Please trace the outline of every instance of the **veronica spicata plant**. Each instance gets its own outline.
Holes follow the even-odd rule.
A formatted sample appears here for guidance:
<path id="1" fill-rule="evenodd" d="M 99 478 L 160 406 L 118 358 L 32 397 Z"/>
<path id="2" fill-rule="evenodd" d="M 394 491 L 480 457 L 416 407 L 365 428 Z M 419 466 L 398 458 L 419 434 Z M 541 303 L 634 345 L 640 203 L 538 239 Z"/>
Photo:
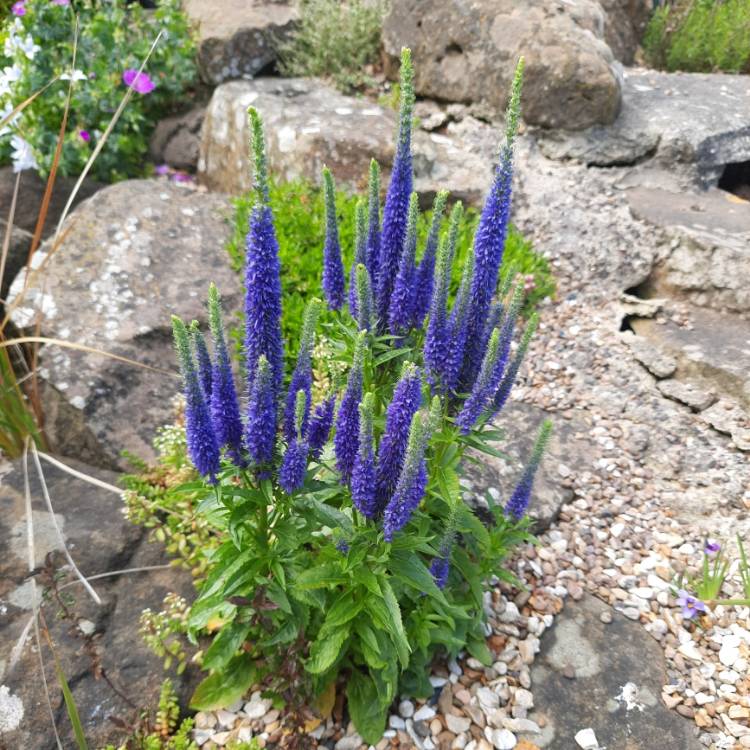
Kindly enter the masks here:
<path id="1" fill-rule="evenodd" d="M 206 355 L 202 338 L 175 317 L 174 332 L 185 385 L 187 450 L 204 481 L 187 489 L 206 488 L 198 511 L 210 519 L 223 543 L 210 555 L 208 576 L 189 615 L 189 635 L 215 634 L 202 660 L 209 674 L 196 691 L 192 705 L 203 710 L 230 704 L 256 684 L 293 706 L 335 686 L 345 687 L 350 716 L 368 744 L 381 738 L 390 704 L 398 694 L 431 695 L 428 668 L 435 655 L 455 656 L 464 649 L 488 665 L 493 660 L 485 642 L 483 588 L 493 576 L 514 580 L 502 563 L 512 546 L 529 539 L 527 514 L 534 479 L 551 427 L 545 422 L 517 487 L 508 487 L 504 502 L 490 505 L 491 523 L 485 524 L 464 500 L 458 484 L 462 458 L 467 449 L 495 452 L 490 443 L 501 436 L 489 423 L 506 402 L 536 322 L 533 316 L 521 332 L 523 289 L 497 288 L 510 204 L 513 145 L 517 127 L 523 65 L 519 63 L 509 104 L 505 140 L 459 293 L 451 304 L 448 291 L 461 207 L 453 207 L 447 233 L 439 232 L 448 194 L 437 195 L 426 249 L 416 254 L 418 203 L 412 189 L 411 129 L 414 98 L 410 52 L 403 50 L 396 160 L 381 215 L 376 169 L 371 172 L 369 201 L 357 207 L 354 268 L 344 269 L 333 203 L 333 175 L 325 171 L 327 222 L 321 282 L 329 311 L 325 334 L 346 369 L 345 379 L 314 404 L 311 389 L 311 360 L 322 301 L 307 305 L 292 373 L 286 374 L 281 328 L 282 283 L 260 116 L 250 109 L 257 198 L 250 217 L 246 248 L 245 384 L 234 387 L 222 335 L 218 293 L 212 288 L 209 295 L 213 355 Z M 236 403 L 240 403 L 241 440 L 238 444 Z"/>

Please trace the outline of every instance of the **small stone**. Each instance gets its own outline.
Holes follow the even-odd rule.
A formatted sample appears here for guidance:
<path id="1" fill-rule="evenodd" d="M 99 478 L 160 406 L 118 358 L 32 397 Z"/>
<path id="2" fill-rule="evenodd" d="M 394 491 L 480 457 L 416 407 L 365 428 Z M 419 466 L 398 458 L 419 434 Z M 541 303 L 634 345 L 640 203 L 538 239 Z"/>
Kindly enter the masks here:
<path id="1" fill-rule="evenodd" d="M 252 700 L 246 703 L 243 710 L 247 717 L 252 720 L 255 719 L 259 719 L 264 716 L 271 707 L 272 703 L 269 699 L 258 699 L 256 700 Z"/>
<path id="2" fill-rule="evenodd" d="M 605 624 L 611 624 L 613 620 L 613 616 L 610 610 L 605 610 L 601 612 L 599 617 L 600 621 Z"/>
<path id="3" fill-rule="evenodd" d="M 579 747 L 585 750 L 598 750 L 599 746 L 593 729 L 589 728 L 585 728 L 576 733 L 575 738 L 574 738 Z"/>
<path id="4" fill-rule="evenodd" d="M 731 644 L 723 643 L 719 652 L 719 659 L 721 663 L 728 667 L 732 667 L 736 661 L 740 658 L 740 653 L 739 648 Z"/>
<path id="5" fill-rule="evenodd" d="M 444 718 L 448 729 L 452 732 L 457 735 L 468 731 L 471 725 L 471 721 L 469 718 L 456 716 L 452 714 L 445 714 Z"/>
<path id="6" fill-rule="evenodd" d="M 237 718 L 237 714 L 221 709 L 216 712 L 216 716 L 219 722 L 223 727 L 231 729 L 234 725 Z"/>
<path id="7" fill-rule="evenodd" d="M 517 744 L 517 740 L 514 734 L 510 731 L 506 729 L 497 729 L 491 730 L 488 728 L 485 732 L 485 734 L 496 750 L 513 750 Z"/>
<path id="8" fill-rule="evenodd" d="M 362 738 L 356 733 L 352 735 L 347 735 L 338 740 L 334 746 L 334 750 L 357 750 L 362 743 Z"/>
<path id="9" fill-rule="evenodd" d="M 215 714 L 211 712 L 200 711 L 195 715 L 194 720 L 196 729 L 211 729 L 217 724 L 217 718 Z"/>
<path id="10" fill-rule="evenodd" d="M 513 701 L 513 705 L 525 709 L 531 709 L 534 705 L 532 693 L 528 690 L 520 688 L 515 691 Z"/>
<path id="11" fill-rule="evenodd" d="M 409 700 L 404 700 L 399 703 L 398 710 L 401 717 L 405 718 L 409 718 L 413 716 L 415 711 L 414 704 Z"/>
<path id="12" fill-rule="evenodd" d="M 499 705 L 499 696 L 489 688 L 485 687 L 481 687 L 476 691 L 476 696 L 479 703 L 483 708 L 490 709 L 497 708 Z"/>
<path id="13" fill-rule="evenodd" d="M 431 735 L 438 737 L 443 731 L 443 724 L 437 717 L 431 721 L 429 726 Z M 453 737 L 451 737 L 452 742 Z"/>
<path id="14" fill-rule="evenodd" d="M 399 716 L 395 715 L 391 715 L 389 718 L 388 724 L 391 729 L 400 730 L 406 730 L 406 725 L 405 720 Z"/>
<path id="15" fill-rule="evenodd" d="M 695 661 L 701 662 L 703 658 L 697 646 L 694 641 L 690 640 L 681 644 L 678 650 L 679 652 L 688 658 Z"/>
<path id="16" fill-rule="evenodd" d="M 436 711 L 429 705 L 425 704 L 418 709 L 413 715 L 414 721 L 429 721 L 436 716 Z"/>

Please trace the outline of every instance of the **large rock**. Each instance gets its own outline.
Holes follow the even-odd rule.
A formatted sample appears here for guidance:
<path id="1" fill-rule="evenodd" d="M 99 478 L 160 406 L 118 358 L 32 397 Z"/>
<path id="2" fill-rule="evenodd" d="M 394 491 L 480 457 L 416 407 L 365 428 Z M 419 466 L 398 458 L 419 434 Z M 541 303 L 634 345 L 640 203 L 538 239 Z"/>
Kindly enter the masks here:
<path id="1" fill-rule="evenodd" d="M 158 123 L 150 140 L 149 153 L 154 162 L 158 164 L 166 163 L 177 169 L 186 170 L 194 170 L 197 165 L 199 153 L 201 129 L 205 113 L 205 107 L 197 106 L 187 112 L 165 118 Z"/>
<path id="2" fill-rule="evenodd" d="M 649 282 L 650 287 L 659 294 L 666 293 L 685 298 L 698 305 L 720 309 L 725 308 L 738 312 L 750 313 L 750 203 L 715 188 L 705 192 L 678 192 L 658 188 L 638 187 L 627 190 L 627 197 L 631 210 L 635 216 L 662 230 L 670 241 L 659 263 L 652 272 Z"/>
<path id="3" fill-rule="evenodd" d="M 227 313 L 239 307 L 240 281 L 230 269 L 224 246 L 230 230 L 227 220 L 232 206 L 224 195 L 203 193 L 161 180 L 136 180 L 119 183 L 99 192 L 69 219 L 66 237 L 48 265 L 43 298 L 41 288 L 32 283 L 23 302 L 14 310 L 13 321 L 21 328 L 30 325 L 39 306 L 45 313 L 41 331 L 46 335 L 132 359 L 159 370 L 148 370 L 104 356 L 50 345 L 42 349 L 40 363 L 42 378 L 64 395 L 70 407 L 60 411 L 67 425 L 49 425 L 59 452 L 76 457 L 81 446 L 70 425 L 78 416 L 80 430 L 94 437 L 101 451 L 96 460 L 106 466 L 122 466 L 121 451 L 126 450 L 142 456 L 150 456 L 155 429 L 172 417 L 170 401 L 179 388 L 172 345 L 170 315 L 206 322 L 204 303 L 210 281 L 215 281 L 224 296 Z M 37 267 L 49 252 L 49 244 L 43 244 L 33 261 Z M 23 274 L 11 289 L 11 299 L 23 286 Z"/>
<path id="4" fill-rule="evenodd" d="M 653 0 L 598 0 L 604 11 L 604 36 L 616 59 L 627 65 L 632 64 L 641 39 L 653 10 Z"/>
<path id="5" fill-rule="evenodd" d="M 248 149 L 249 139 L 247 109 L 250 104 L 259 110 L 265 122 L 270 172 L 276 177 L 287 180 L 302 177 L 319 182 L 323 165 L 330 167 L 338 183 L 357 188 L 365 188 L 370 159 L 375 158 L 388 174 L 394 154 L 395 112 L 368 101 L 344 96 L 320 81 L 300 79 L 257 79 L 225 83 L 216 89 L 209 105 L 204 123 L 199 166 L 199 176 L 209 187 L 234 194 L 248 190 L 252 184 Z M 490 186 L 492 160 L 458 138 L 447 135 L 417 131 L 413 143 L 416 188 L 427 202 L 439 188 L 449 189 L 455 197 L 476 205 Z M 499 135 L 486 126 L 476 125 L 496 146 Z"/>
<path id="6" fill-rule="evenodd" d="M 665 706 L 660 699 L 662 687 L 668 682 L 662 648 L 640 625 L 612 612 L 612 624 L 604 624 L 599 616 L 610 608 L 587 594 L 580 602 L 569 603 L 542 639 L 541 651 L 535 660 L 531 673 L 534 699 L 534 710 L 529 717 L 545 726 L 542 735 L 531 735 L 528 739 L 544 750 L 569 750 L 578 746 L 574 736 L 583 729 L 592 729 L 600 747 L 613 750 L 699 750 L 702 746 L 694 735 L 693 724 Z"/>
<path id="7" fill-rule="evenodd" d="M 415 66 L 415 87 L 418 94 L 436 99 L 485 105 L 491 115 L 501 115 L 505 109 L 515 66 L 520 56 L 524 56 L 526 63 L 522 104 L 524 118 L 528 123 L 552 128 L 581 129 L 600 123 L 612 123 L 617 115 L 620 103 L 620 84 L 611 51 L 604 40 L 604 12 L 596 0 L 577 0 L 573 2 L 552 2 L 546 0 L 393 0 L 383 31 L 384 50 L 391 61 L 397 60 L 402 46 L 411 47 Z"/>
<path id="8" fill-rule="evenodd" d="M 13 225 L 33 234 L 35 230 L 46 187 L 47 180 L 31 170 L 27 170 L 22 173 Z M 78 178 L 57 176 L 48 208 L 42 237 L 45 238 L 54 232 L 65 205 Z M 3 220 L 7 218 L 7 212 L 11 204 L 17 175 L 13 173 L 11 166 L 0 167 L 0 206 Z M 104 186 L 88 177 L 82 184 L 73 203 L 74 207 Z"/>
<path id="9" fill-rule="evenodd" d="M 30 459 L 30 478 L 37 590 L 37 597 L 45 587 L 49 595 L 43 599 L 42 611 L 64 673 L 72 691 L 87 740 L 92 748 L 124 740 L 141 708 L 155 709 L 163 673 L 161 660 L 148 651 L 139 633 L 139 617 L 144 608 L 160 611 L 163 598 L 170 590 L 187 597 L 193 591 L 189 573 L 173 568 L 107 577 L 90 581 L 103 603 L 98 607 L 77 582 L 59 592 L 59 600 L 51 591 L 53 576 L 59 587 L 73 580 L 63 555 L 63 548 L 44 503 L 40 482 Z M 33 602 L 31 577 L 28 571 L 27 535 L 23 468 L 19 460 L 0 484 L 0 543 L 5 553 L 0 561 L 0 598 L 2 602 L 0 636 L 0 682 L 21 705 L 22 715 L 16 728 L 1 735 L 0 746 L 30 750 L 53 750 L 57 747 L 45 698 L 33 632 L 21 642 L 21 636 L 30 619 Z M 69 552 L 83 575 L 89 576 L 137 567 L 163 565 L 166 561 L 161 547 L 147 542 L 143 529 L 130 524 L 123 518 L 121 496 L 74 477 L 43 461 L 42 466 L 57 521 Z M 64 747 L 76 747 L 54 669 L 52 656 L 45 644 L 42 655 L 54 715 Z M 69 461 L 72 468 L 111 484 L 117 483 L 117 475 Z M 175 679 L 179 697 L 186 703 L 195 680 L 190 669 L 187 674 Z M 17 664 L 11 670 L 10 655 L 19 641 L 23 644 Z"/>
<path id="10" fill-rule="evenodd" d="M 493 500 L 504 505 L 510 497 L 528 460 L 541 423 L 550 415 L 540 408 L 517 401 L 510 401 L 496 421 L 496 425 L 505 432 L 505 439 L 494 446 L 506 456 L 497 458 L 471 451 L 464 467 L 465 476 L 472 492 L 484 498 L 489 491 Z M 535 480 L 533 496 L 529 509 L 536 531 L 543 531 L 556 519 L 562 506 L 573 499 L 572 481 L 574 472 L 578 473 L 588 470 L 590 463 L 591 448 L 584 435 L 589 431 L 580 420 L 555 419 L 553 435 Z"/>
<path id="11" fill-rule="evenodd" d="M 639 69 L 626 69 L 624 73 L 622 110 L 615 123 L 609 127 L 595 126 L 578 134 L 550 133 L 540 142 L 544 153 L 552 158 L 571 158 L 596 166 L 613 166 L 635 164 L 653 155 L 649 168 L 655 163 L 669 172 L 680 171 L 689 180 L 702 187 L 716 185 L 726 164 L 750 161 L 750 97 L 744 77 L 718 74 L 668 73 Z"/>
<path id="12" fill-rule="evenodd" d="M 229 79 L 254 76 L 272 64 L 277 59 L 277 47 L 287 36 L 296 22 L 297 12 L 292 3 L 281 0 L 184 0 L 183 5 L 186 12 L 198 26 L 199 38 L 199 62 L 202 73 L 209 83 L 216 84 Z"/>

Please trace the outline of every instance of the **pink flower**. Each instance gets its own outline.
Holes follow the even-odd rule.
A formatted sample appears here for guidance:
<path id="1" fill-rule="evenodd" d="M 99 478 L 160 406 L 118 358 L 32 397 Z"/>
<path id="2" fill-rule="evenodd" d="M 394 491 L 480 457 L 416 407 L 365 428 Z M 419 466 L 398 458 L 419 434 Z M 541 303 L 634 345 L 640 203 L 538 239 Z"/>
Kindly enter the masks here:
<path id="1" fill-rule="evenodd" d="M 52 4 L 60 6 L 67 6 L 70 4 L 70 0 L 52 0 Z"/>
<path id="2" fill-rule="evenodd" d="M 138 94 L 148 94 L 157 86 L 145 72 L 139 73 L 134 69 L 127 69 L 123 72 L 122 79 L 126 86 L 132 87 Z"/>
<path id="3" fill-rule="evenodd" d="M 194 181 L 194 176 L 180 171 L 178 171 L 171 175 L 171 181 L 178 183 L 189 183 Z"/>
<path id="4" fill-rule="evenodd" d="M 169 174 L 170 170 L 169 166 L 166 164 L 156 165 L 154 172 L 158 175 L 165 175 Z"/>
<path id="5" fill-rule="evenodd" d="M 87 143 L 89 142 L 91 138 L 90 133 L 86 130 L 79 130 L 79 136 L 83 141 Z"/>
<path id="6" fill-rule="evenodd" d="M 25 0 L 19 0 L 13 4 L 11 8 L 12 13 L 16 16 L 20 17 L 25 15 L 27 11 L 25 5 Z"/>

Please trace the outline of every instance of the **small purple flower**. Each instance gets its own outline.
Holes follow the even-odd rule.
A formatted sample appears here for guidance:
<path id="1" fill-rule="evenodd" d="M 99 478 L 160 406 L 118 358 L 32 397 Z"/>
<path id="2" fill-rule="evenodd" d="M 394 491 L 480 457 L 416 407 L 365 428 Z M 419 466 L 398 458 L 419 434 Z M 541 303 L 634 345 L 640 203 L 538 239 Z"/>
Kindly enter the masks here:
<path id="1" fill-rule="evenodd" d="M 343 306 L 345 294 L 345 280 L 339 240 L 335 201 L 335 189 L 332 175 L 329 169 L 324 168 L 323 174 L 326 216 L 326 231 L 324 249 L 322 287 L 330 310 L 338 310 Z"/>
<path id="2" fill-rule="evenodd" d="M 721 544 L 717 541 L 712 539 L 708 539 L 705 544 L 704 550 L 707 555 L 714 555 L 718 553 L 721 549 Z"/>
<path id="3" fill-rule="evenodd" d="M 434 284 L 434 275 L 440 227 L 448 195 L 448 191 L 438 191 L 433 206 L 433 215 L 430 230 L 421 261 L 417 269 L 415 278 L 416 282 L 414 291 L 415 295 L 413 310 L 413 326 L 420 328 L 430 308 Z"/>
<path id="4" fill-rule="evenodd" d="M 365 338 L 364 334 L 360 334 L 355 348 L 354 359 L 349 375 L 346 389 L 338 411 L 334 441 L 337 468 L 341 475 L 342 481 L 349 482 L 351 476 L 358 450 L 359 426 L 359 406 L 362 398 L 364 345 Z"/>
<path id="5" fill-rule="evenodd" d="M 277 412 L 275 400 L 272 370 L 265 355 L 261 354 L 258 360 L 256 371 L 250 381 L 249 398 L 245 431 L 245 441 L 249 453 L 256 466 L 267 464 L 272 461 L 276 436 Z"/>
<path id="6" fill-rule="evenodd" d="M 27 12 L 25 4 L 25 0 L 19 0 L 12 5 L 11 10 L 14 15 L 18 17 L 24 16 Z"/>
<path id="7" fill-rule="evenodd" d="M 166 175 L 170 173 L 170 169 L 169 165 L 165 164 L 161 164 L 156 166 L 154 170 L 157 175 L 161 176 Z"/>
<path id="8" fill-rule="evenodd" d="M 682 616 L 686 619 L 691 619 L 699 614 L 707 612 L 707 608 L 704 602 L 692 595 L 684 589 L 678 590 L 678 597 L 676 601 L 677 605 L 682 608 Z"/>
<path id="9" fill-rule="evenodd" d="M 366 517 L 371 519 L 375 517 L 377 510 L 375 502 L 375 459 L 373 447 L 373 393 L 367 393 L 360 405 L 360 425 L 358 449 L 353 468 L 351 483 L 352 500 L 355 507 Z"/>
<path id="10" fill-rule="evenodd" d="M 331 395 L 322 402 L 316 406 L 308 428 L 307 439 L 310 449 L 311 458 L 315 460 L 320 456 L 323 448 L 328 440 L 333 422 L 335 403 L 335 395 Z"/>
<path id="11" fill-rule="evenodd" d="M 203 390 L 206 401 L 210 403 L 212 388 L 213 374 L 212 372 L 213 368 L 210 355 L 208 351 L 205 339 L 195 321 L 190 330 L 195 351 L 195 360 L 197 364 L 197 372 L 199 381 Z"/>
<path id="12" fill-rule="evenodd" d="M 430 566 L 430 572 L 432 575 L 438 588 L 442 589 L 446 586 L 450 568 L 450 560 L 446 557 L 434 557 Z"/>
<path id="13" fill-rule="evenodd" d="M 174 182 L 179 183 L 190 183 L 194 182 L 195 178 L 194 176 L 187 173 L 180 171 L 178 171 L 172 174 L 170 179 Z"/>
<path id="14" fill-rule="evenodd" d="M 341 539 L 335 543 L 336 548 L 341 554 L 345 556 L 348 554 L 350 547 L 349 543 L 345 539 Z"/>
<path id="15" fill-rule="evenodd" d="M 543 423 L 532 450 L 532 454 L 520 480 L 505 508 L 505 514 L 518 522 L 524 516 L 529 505 L 535 477 L 543 455 L 552 433 L 552 424 L 551 420 L 545 420 Z"/>
<path id="16" fill-rule="evenodd" d="M 90 142 L 91 138 L 91 137 L 90 133 L 86 130 L 82 129 L 81 131 L 80 129 L 78 134 L 81 139 L 86 143 Z"/>
<path id="17" fill-rule="evenodd" d="M 139 72 L 135 69 L 126 69 L 122 75 L 122 79 L 125 85 L 132 88 L 137 93 L 144 95 L 153 91 L 156 85 L 146 72 Z"/>
<path id="18" fill-rule="evenodd" d="M 291 494 L 303 485 L 306 471 L 309 448 L 306 442 L 299 439 L 294 439 L 289 445 L 284 455 L 279 475 L 279 483 L 282 488 L 287 494 Z"/>
<path id="19" fill-rule="evenodd" d="M 398 270 L 394 283 L 389 306 L 388 320 L 390 332 L 396 335 L 404 332 L 412 323 L 415 298 L 415 279 L 416 275 L 415 258 L 417 237 L 418 205 L 418 195 L 414 192 L 410 196 L 406 233 L 398 263 Z"/>

